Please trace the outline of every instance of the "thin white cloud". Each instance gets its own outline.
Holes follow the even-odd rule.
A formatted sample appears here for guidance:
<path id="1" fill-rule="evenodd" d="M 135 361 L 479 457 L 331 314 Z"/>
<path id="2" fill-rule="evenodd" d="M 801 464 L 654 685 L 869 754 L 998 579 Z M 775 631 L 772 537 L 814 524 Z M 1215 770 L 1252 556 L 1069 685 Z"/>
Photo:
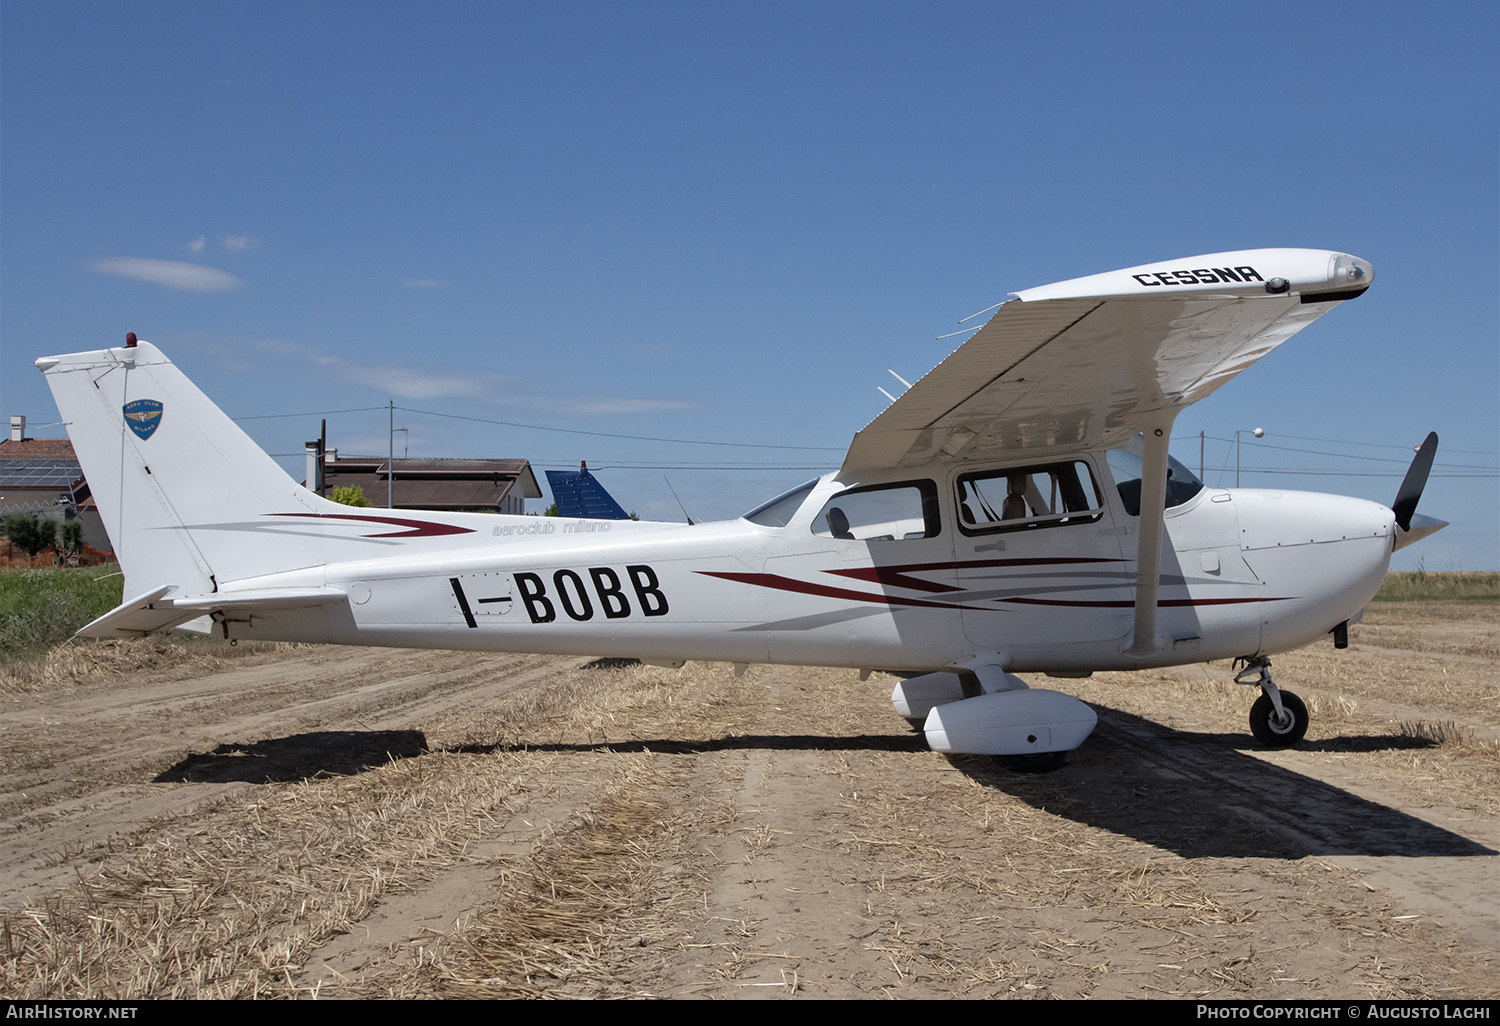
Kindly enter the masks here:
<path id="1" fill-rule="evenodd" d="M 449 397 L 477 397 L 491 393 L 495 386 L 493 382 L 478 381 L 472 378 L 425 373 L 404 367 L 384 366 L 363 367 L 344 361 L 330 359 L 323 364 L 337 370 L 340 376 L 398 397 L 421 400 Z"/>
<path id="2" fill-rule="evenodd" d="M 206 243 L 206 236 L 201 236 L 186 243 L 186 248 L 195 253 L 200 253 L 205 249 Z"/>
<path id="3" fill-rule="evenodd" d="M 447 398 L 474 400 L 464 412 L 483 417 L 482 408 L 496 403 L 570 416 L 613 416 L 696 409 L 702 404 L 693 400 L 631 398 L 595 394 L 563 395 L 521 391 L 515 377 L 490 371 L 468 370 L 461 373 L 445 373 L 430 367 L 390 364 L 363 364 L 309 345 L 277 339 L 250 339 L 194 333 L 173 340 L 206 353 L 223 366 L 239 371 L 306 374 L 321 382 L 348 382 L 366 386 L 381 394 L 421 402 Z"/>
<path id="4" fill-rule="evenodd" d="M 242 252 L 254 245 L 257 240 L 252 239 L 247 236 L 241 235 L 237 236 L 224 236 L 223 243 L 226 249 L 231 252 L 236 253 Z"/>
<path id="5" fill-rule="evenodd" d="M 98 273 L 120 276 L 185 291 L 226 291 L 238 288 L 242 283 L 238 277 L 223 271 L 191 263 L 130 257 L 96 259 L 88 266 Z"/>
<path id="6" fill-rule="evenodd" d="M 448 397 L 476 397 L 486 395 L 504 386 L 504 376 L 489 374 L 440 374 L 409 367 L 389 365 L 365 365 L 306 346 L 279 340 L 265 340 L 258 344 L 263 350 L 316 369 L 335 379 L 349 381 L 368 386 L 395 397 L 417 400 L 425 400 Z"/>
<path id="7" fill-rule="evenodd" d="M 406 286 L 414 288 L 438 288 L 443 287 L 446 283 L 438 279 L 424 278 L 418 278 L 414 279 L 408 279 L 403 282 Z"/>

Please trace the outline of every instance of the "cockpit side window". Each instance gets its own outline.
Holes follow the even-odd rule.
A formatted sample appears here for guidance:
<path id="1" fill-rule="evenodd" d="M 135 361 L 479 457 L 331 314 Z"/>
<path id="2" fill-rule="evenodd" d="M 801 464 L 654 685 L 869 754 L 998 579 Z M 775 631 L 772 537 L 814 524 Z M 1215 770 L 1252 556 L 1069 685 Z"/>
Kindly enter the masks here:
<path id="1" fill-rule="evenodd" d="M 818 482 L 816 478 L 779 495 L 744 515 L 744 519 L 761 526 L 777 528 L 785 527 L 796 513 Z"/>
<path id="2" fill-rule="evenodd" d="M 1108 451 L 1106 459 L 1127 513 L 1135 518 L 1140 515 L 1143 462 L 1140 441 L 1138 437 L 1133 445 Z M 1184 504 L 1204 487 L 1196 476 L 1176 459 L 1169 456 L 1168 465 L 1165 506 L 1169 509 Z"/>
<path id="3" fill-rule="evenodd" d="M 958 479 L 958 526 L 966 535 L 1094 522 L 1102 515 L 1103 503 L 1088 462 L 1077 460 L 1036 466 L 1011 468 L 964 475 Z"/>
<path id="4" fill-rule="evenodd" d="M 936 487 L 932 481 L 915 481 L 888 485 L 860 487 L 841 492 L 829 499 L 812 523 L 812 532 L 821 537 L 865 541 L 897 541 L 936 537 L 941 529 Z"/>

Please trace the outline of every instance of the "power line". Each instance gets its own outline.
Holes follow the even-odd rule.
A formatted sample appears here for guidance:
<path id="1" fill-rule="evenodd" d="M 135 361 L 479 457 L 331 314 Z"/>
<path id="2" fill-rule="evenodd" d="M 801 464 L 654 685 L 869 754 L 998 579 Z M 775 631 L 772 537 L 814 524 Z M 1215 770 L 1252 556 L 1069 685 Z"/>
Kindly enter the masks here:
<path id="1" fill-rule="evenodd" d="M 845 452 L 843 447 L 804 446 L 699 440 L 637 435 L 543 426 L 468 416 L 442 413 L 405 407 L 395 407 L 400 410 L 424 415 L 524 429 L 621 439 L 698 445 L 812 451 Z"/>
<path id="2" fill-rule="evenodd" d="M 258 419 L 278 419 L 304 417 L 322 417 L 337 414 L 363 412 L 378 410 L 387 410 L 386 405 L 376 407 L 356 408 L 351 409 L 280 414 L 251 415 L 229 418 L 235 421 Z"/>
<path id="3" fill-rule="evenodd" d="M 1410 463 L 1410 458 L 1402 459 L 1398 458 L 1367 456 L 1277 445 L 1260 440 L 1256 440 L 1248 451 L 1271 449 L 1281 451 L 1329 456 L 1341 459 L 1382 462 L 1406 465 Z M 1486 466 L 1449 463 L 1435 463 L 1434 468 L 1480 470 L 1487 471 L 1496 469 Z M 1232 446 L 1236 444 L 1233 439 L 1210 436 L 1203 436 L 1209 439 L 1224 443 Z"/>
<path id="4" fill-rule="evenodd" d="M 1350 445 L 1399 449 L 1408 449 L 1412 447 L 1398 445 L 1390 443 L 1375 443 L 1328 439 L 1284 434 L 1277 432 L 1278 437 L 1345 445 Z M 1458 453 L 1481 455 L 1500 456 L 1500 451 L 1492 450 L 1463 450 L 1444 447 L 1444 451 Z"/>

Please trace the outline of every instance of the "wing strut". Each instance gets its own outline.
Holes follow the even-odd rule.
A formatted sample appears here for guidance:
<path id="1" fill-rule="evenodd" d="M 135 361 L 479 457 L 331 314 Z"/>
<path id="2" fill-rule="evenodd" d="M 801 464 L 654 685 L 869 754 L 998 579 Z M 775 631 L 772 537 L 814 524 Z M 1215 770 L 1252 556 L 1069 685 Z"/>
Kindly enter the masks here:
<path id="1" fill-rule="evenodd" d="M 1143 432 L 1144 460 L 1141 490 L 1136 577 L 1136 597 L 1133 642 L 1124 654 L 1137 658 L 1148 658 L 1160 650 L 1156 632 L 1157 611 L 1170 437 L 1179 408 L 1169 408 L 1135 415 L 1133 419 Z"/>

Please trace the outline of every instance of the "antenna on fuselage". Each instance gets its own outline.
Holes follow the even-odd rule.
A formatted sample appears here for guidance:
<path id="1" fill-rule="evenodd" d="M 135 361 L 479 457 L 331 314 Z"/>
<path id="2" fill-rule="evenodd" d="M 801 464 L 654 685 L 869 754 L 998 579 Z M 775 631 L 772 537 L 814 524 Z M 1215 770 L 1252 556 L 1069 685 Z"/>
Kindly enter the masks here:
<path id="1" fill-rule="evenodd" d="M 663 475 L 664 479 L 673 495 L 678 502 L 679 506 L 682 510 L 689 526 L 694 526 L 695 522 L 687 512 L 685 508 L 666 475 Z"/>

